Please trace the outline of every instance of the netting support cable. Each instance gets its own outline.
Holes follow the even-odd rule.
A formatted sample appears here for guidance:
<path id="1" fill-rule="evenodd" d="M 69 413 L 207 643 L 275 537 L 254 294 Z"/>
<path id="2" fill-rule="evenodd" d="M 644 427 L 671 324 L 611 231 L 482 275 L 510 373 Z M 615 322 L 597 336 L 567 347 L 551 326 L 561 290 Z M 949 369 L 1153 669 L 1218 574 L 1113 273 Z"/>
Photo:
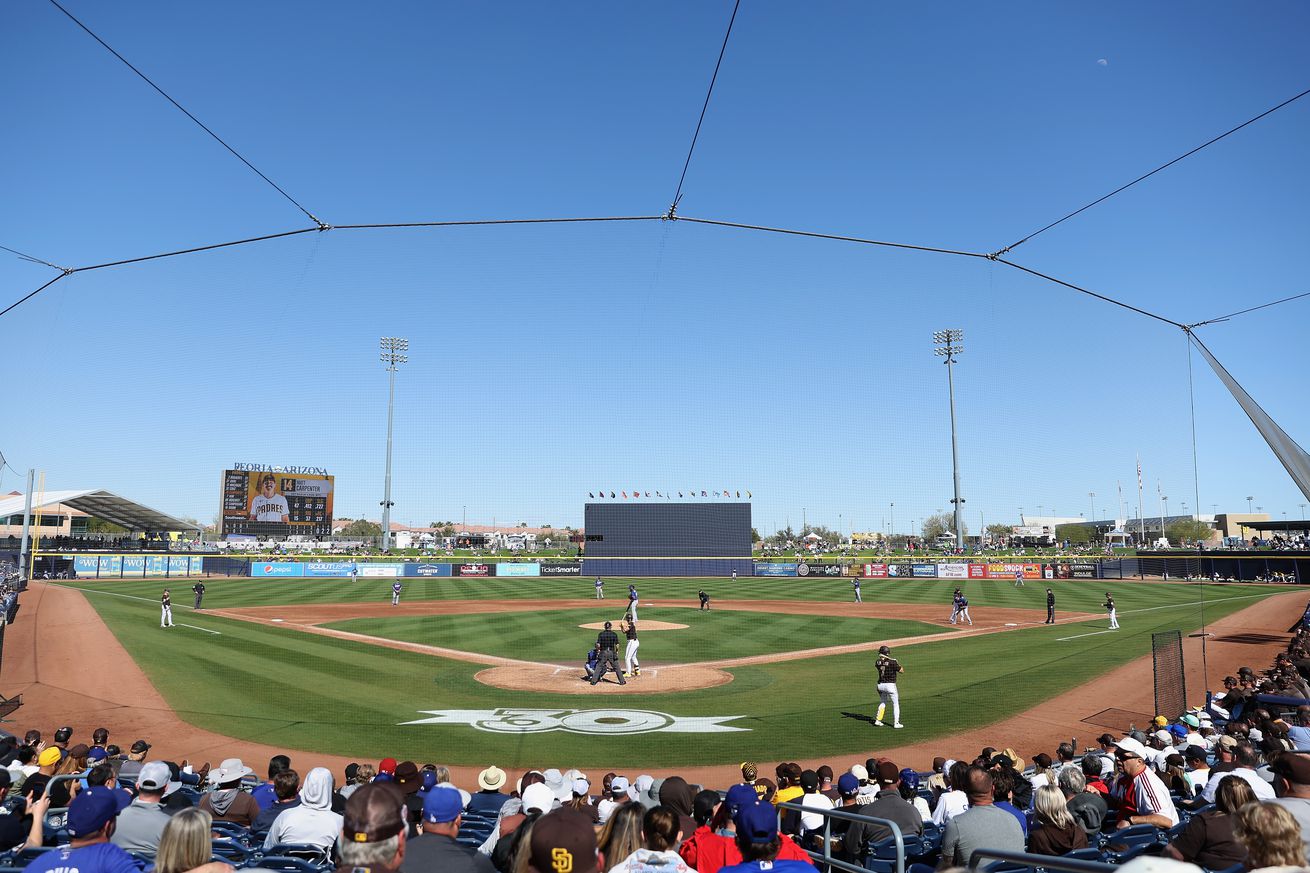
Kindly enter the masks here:
<path id="1" fill-rule="evenodd" d="M 121 62 L 234 156 L 304 214 L 321 230 L 328 227 L 281 187 L 272 180 L 165 91 L 56 0 L 48 1 Z"/>
<path id="2" fill-rule="evenodd" d="M 1222 316 L 1188 325 L 1188 329 L 1227 321 L 1235 317 L 1296 300 L 1310 297 L 1310 292 L 1303 292 L 1298 294 L 1245 309 Z"/>
<path id="3" fill-rule="evenodd" d="M 669 220 L 676 218 L 676 211 L 682 197 L 682 190 L 707 111 L 717 78 L 726 50 L 741 0 L 736 0 L 727 28 L 694 132 L 674 196 L 666 216 Z"/>
<path id="4" fill-rule="evenodd" d="M 1201 504 L 1199 498 L 1199 467 L 1196 428 L 1195 401 L 1194 397 L 1192 333 L 1190 327 L 1184 325 L 1183 330 L 1186 340 L 1188 381 L 1189 406 L 1191 426 L 1191 443 L 1194 478 L 1194 497 L 1198 520 L 1201 513 Z"/>
<path id="5" fill-rule="evenodd" d="M 1189 151 L 1165 163 L 1054 221 L 996 252 L 995 255 L 1003 255 L 1041 234 L 1124 191 L 1258 121 L 1276 112 L 1310 94 L 1310 89 L 1306 89 L 1276 105 L 1214 137 Z"/>
<path id="6" fill-rule="evenodd" d="M 2 311 L 0 311 L 0 317 L 4 316 L 25 302 L 35 297 L 47 288 L 70 274 L 69 272 L 62 272 L 20 299 L 11 304 Z"/>
<path id="7" fill-rule="evenodd" d="M 690 223 L 804 237 L 885 247 L 976 258 L 987 258 L 988 254 L 928 246 L 878 240 L 873 239 L 788 228 L 782 228 L 729 221 L 681 216 L 677 216 L 676 220 Z"/>
<path id="8" fill-rule="evenodd" d="M 1024 266 L 1001 257 L 990 255 L 983 256 L 1034 276 L 1076 291 L 1158 321 L 1180 328 L 1185 327 L 1181 323 L 1116 299 Z"/>
<path id="9" fill-rule="evenodd" d="M 15 249 L 6 246 L 0 245 L 0 249 L 15 255 L 22 260 L 46 266 L 56 270 L 65 271 L 67 268 L 62 267 L 40 258 L 26 254 Z"/>
<path id="10" fill-rule="evenodd" d="M 389 229 L 517 225 L 582 223 L 625 222 L 662 221 L 667 216 L 659 215 L 645 216 L 576 217 L 554 218 L 500 219 L 438 221 L 416 222 L 343 224 L 331 226 L 333 230 Z"/>

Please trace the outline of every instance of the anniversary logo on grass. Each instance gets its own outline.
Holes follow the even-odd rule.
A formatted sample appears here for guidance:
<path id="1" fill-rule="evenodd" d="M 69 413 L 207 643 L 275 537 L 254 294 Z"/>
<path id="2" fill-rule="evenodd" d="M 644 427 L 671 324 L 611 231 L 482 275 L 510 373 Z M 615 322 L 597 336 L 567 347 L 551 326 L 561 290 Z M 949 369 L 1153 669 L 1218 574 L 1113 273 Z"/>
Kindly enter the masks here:
<path id="1" fill-rule="evenodd" d="M 556 731 L 595 735 L 618 735 L 653 732 L 690 733 L 713 733 L 746 731 L 750 729 L 721 724 L 742 716 L 681 717 L 653 711 L 618 709 L 536 709 L 501 708 L 486 710 L 424 710 L 419 712 L 432 717 L 400 723 L 404 725 L 469 725 L 480 730 L 498 733 L 532 733 Z"/>

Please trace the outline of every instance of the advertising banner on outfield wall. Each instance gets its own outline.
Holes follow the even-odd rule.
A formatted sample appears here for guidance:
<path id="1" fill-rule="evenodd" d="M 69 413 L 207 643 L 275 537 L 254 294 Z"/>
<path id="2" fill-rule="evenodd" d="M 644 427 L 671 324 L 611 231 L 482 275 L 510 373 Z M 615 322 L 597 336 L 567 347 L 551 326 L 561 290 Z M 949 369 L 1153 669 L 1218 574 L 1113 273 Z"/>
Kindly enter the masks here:
<path id="1" fill-rule="evenodd" d="M 539 564 L 532 562 L 523 563 L 513 562 L 501 562 L 496 565 L 496 577 L 535 577 L 541 575 Z"/>
<path id="2" fill-rule="evenodd" d="M 937 564 L 937 577 L 945 579 L 963 579 L 968 578 L 969 565 L 958 563 Z"/>
<path id="3" fill-rule="evenodd" d="M 122 571 L 122 556 L 101 556 L 99 559 L 99 574 L 102 576 L 120 576 Z M 200 566 L 195 566 L 195 572 L 199 572 Z M 196 558 L 196 562 L 203 561 L 203 558 Z"/>
<path id="4" fill-rule="evenodd" d="M 252 577 L 298 577 L 303 576 L 303 564 L 296 562 L 251 562 L 250 572 Z"/>
<path id="5" fill-rule="evenodd" d="M 350 575 L 351 569 L 355 565 L 353 561 L 312 561 L 303 563 L 303 575 L 307 577 L 345 577 Z"/>
<path id="6" fill-rule="evenodd" d="M 170 556 L 168 562 L 168 571 L 170 576 L 184 576 L 189 574 L 192 562 L 190 556 Z"/>
<path id="7" fill-rule="evenodd" d="M 1098 578 L 1098 564 L 1094 563 L 1074 563 L 1071 567 L 1071 577 L 1078 579 L 1093 579 Z"/>
<path id="8" fill-rule="evenodd" d="M 890 578 L 908 578 L 913 575 L 911 565 L 907 564 L 887 564 L 887 576 Z"/>
<path id="9" fill-rule="evenodd" d="M 145 561 L 144 556 L 136 555 L 123 555 L 121 567 L 123 576 L 144 576 L 145 572 Z"/>
<path id="10" fill-rule="evenodd" d="M 823 577 L 833 577 L 841 575 L 841 565 L 837 564 L 814 564 L 800 563 L 796 565 L 796 575 L 802 577 L 820 576 Z"/>
<path id="11" fill-rule="evenodd" d="M 847 564 L 842 567 L 842 576 L 856 577 L 862 575 L 862 565 L 858 564 Z"/>
<path id="12" fill-rule="evenodd" d="M 79 555 L 74 557 L 73 562 L 73 567 L 74 573 L 78 576 L 93 576 L 97 573 L 99 566 L 99 558 L 96 556 L 83 556 Z"/>
<path id="13" fill-rule="evenodd" d="M 863 576 L 871 578 L 885 578 L 888 574 L 888 565 L 879 563 L 880 564 L 866 564 L 862 565 Z"/>
<path id="14" fill-rule="evenodd" d="M 984 579 L 987 575 L 987 565 L 983 564 L 976 564 L 972 563 L 968 565 L 968 578 L 973 579 Z"/>
<path id="15" fill-rule="evenodd" d="M 469 564 L 455 565 L 454 570 L 454 575 L 466 577 L 488 577 L 496 575 L 495 568 L 496 564 L 482 564 Z"/>
<path id="16" fill-rule="evenodd" d="M 987 565 L 988 578 L 997 579 L 1013 579 L 1016 572 L 1022 572 L 1024 579 L 1040 579 L 1044 576 L 1042 565 L 1027 563 L 994 563 Z"/>
<path id="17" fill-rule="evenodd" d="M 938 570 L 938 565 L 934 564 L 914 564 L 912 567 L 912 575 L 916 578 L 936 578 Z"/>
<path id="18" fill-rule="evenodd" d="M 409 578 L 428 577 L 452 577 L 452 565 L 448 563 L 434 563 L 407 563 L 403 565 L 402 575 Z"/>
<path id="19" fill-rule="evenodd" d="M 164 576 L 168 574 L 168 556 L 159 556 L 151 555 L 146 557 L 145 576 Z"/>
<path id="20" fill-rule="evenodd" d="M 794 563 L 770 563 L 755 563 L 753 566 L 753 575 L 758 576 L 797 576 L 798 565 Z"/>
<path id="21" fill-rule="evenodd" d="M 400 563 L 387 563 L 365 562 L 358 565 L 358 573 L 359 577 L 385 577 L 390 578 L 399 576 L 404 565 Z"/>
<path id="22" fill-rule="evenodd" d="M 540 575 L 545 576 L 580 576 L 582 568 L 581 563 L 577 562 L 544 562 L 540 565 Z"/>

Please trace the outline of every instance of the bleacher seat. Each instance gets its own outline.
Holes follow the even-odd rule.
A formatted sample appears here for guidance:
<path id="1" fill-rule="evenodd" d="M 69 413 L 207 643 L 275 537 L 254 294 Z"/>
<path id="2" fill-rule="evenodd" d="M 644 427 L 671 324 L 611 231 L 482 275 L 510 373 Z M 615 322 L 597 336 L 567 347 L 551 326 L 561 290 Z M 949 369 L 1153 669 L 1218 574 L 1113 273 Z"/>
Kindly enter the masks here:
<path id="1" fill-rule="evenodd" d="M 269 855 L 261 857 L 252 858 L 242 869 L 260 869 L 276 871 L 285 871 L 285 873 L 321 873 L 325 868 L 320 865 L 312 863 L 301 858 L 286 856 Z"/>

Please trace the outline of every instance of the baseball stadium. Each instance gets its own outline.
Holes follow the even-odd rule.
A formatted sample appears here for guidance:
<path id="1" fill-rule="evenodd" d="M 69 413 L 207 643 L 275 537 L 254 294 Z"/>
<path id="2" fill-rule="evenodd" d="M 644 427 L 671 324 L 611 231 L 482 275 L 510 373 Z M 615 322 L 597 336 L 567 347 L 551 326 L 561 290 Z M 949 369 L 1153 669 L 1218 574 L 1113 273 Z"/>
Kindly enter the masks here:
<path id="1" fill-rule="evenodd" d="M 1310 11 L 1292 2 L 1181 17 L 1167 10 L 1007 6 L 950 10 L 729 1 L 654 6 L 550 4 L 264 5 L 256 9 L 28 0 L 0 13 L 12 40 L 11 214 L 0 215 L 0 310 L 12 410 L 0 452 L 0 873 L 331 873 L 711 873 L 981 870 L 991 873 L 1219 873 L 1310 868 L 1310 453 L 1303 448 L 1307 111 L 1303 38 Z"/>

